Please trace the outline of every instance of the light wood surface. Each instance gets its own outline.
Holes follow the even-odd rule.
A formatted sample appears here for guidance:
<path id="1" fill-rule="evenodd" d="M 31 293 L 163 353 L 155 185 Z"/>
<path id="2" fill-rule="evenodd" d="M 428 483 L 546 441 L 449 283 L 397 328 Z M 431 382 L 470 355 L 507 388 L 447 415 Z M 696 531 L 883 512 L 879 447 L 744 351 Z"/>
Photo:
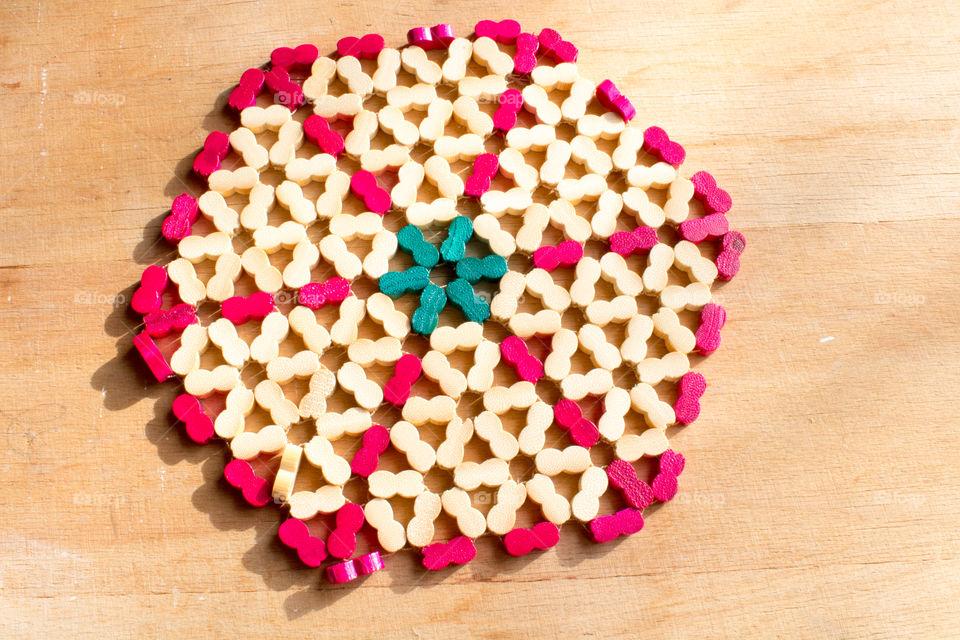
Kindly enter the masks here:
<path id="1" fill-rule="evenodd" d="M 954 2 L 752 2 L 617 3 L 340 3 L 7 3 L 0 11 L 0 119 L 5 162 L 0 167 L 0 348 L 0 447 L 3 490 L 0 532 L 0 637 L 306 637 L 796 637 L 817 638 L 958 637 L 960 579 L 958 389 L 958 256 L 960 7 Z M 275 46 L 311 41 L 331 50 L 338 36 L 376 31 L 398 44 L 410 26 L 451 22 L 461 34 L 484 17 L 515 17 L 531 30 L 553 25 L 579 46 L 585 76 L 614 79 L 648 124 L 661 124 L 688 149 L 687 170 L 706 168 L 734 195 L 734 224 L 749 238 L 743 272 L 720 292 L 730 317 L 719 353 L 697 365 L 710 383 L 701 419 L 673 439 L 689 459 L 677 501 L 652 514 L 643 533 L 615 544 L 593 545 L 571 525 L 555 551 L 512 560 L 485 538 L 476 561 L 456 571 L 426 575 L 410 551 L 389 558 L 388 570 L 355 587 L 331 588 L 276 542 L 277 509 L 245 509 L 219 479 L 225 460 L 222 446 L 194 447 L 170 427 L 168 413 L 175 385 L 148 386 L 129 344 L 137 320 L 114 297 L 128 298 L 143 265 L 161 260 L 168 247 L 156 242 L 160 222 L 207 130 L 227 127 L 226 92 L 244 68 L 260 64 Z"/>

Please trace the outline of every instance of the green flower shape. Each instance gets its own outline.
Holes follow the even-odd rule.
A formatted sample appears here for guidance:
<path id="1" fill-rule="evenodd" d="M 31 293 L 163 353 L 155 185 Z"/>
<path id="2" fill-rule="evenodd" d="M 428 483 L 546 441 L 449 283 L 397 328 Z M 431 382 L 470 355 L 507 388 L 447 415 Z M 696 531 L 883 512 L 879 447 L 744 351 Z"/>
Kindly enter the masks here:
<path id="1" fill-rule="evenodd" d="M 480 258 L 465 256 L 466 245 L 473 235 L 473 224 L 471 219 L 465 216 L 456 216 L 449 225 L 446 238 L 438 249 L 425 240 L 420 229 L 412 224 L 404 227 L 397 233 L 398 247 L 412 256 L 415 265 L 403 271 L 390 271 L 379 278 L 379 289 L 394 299 L 408 293 L 420 292 L 420 302 L 411 319 L 412 330 L 421 335 L 430 335 L 438 326 L 439 316 L 449 301 L 461 310 L 468 321 L 482 323 L 490 317 L 490 306 L 485 300 L 474 293 L 473 285 L 481 280 L 498 281 L 507 271 L 507 261 L 501 256 L 493 254 Z M 430 279 L 431 271 L 441 262 L 453 265 L 457 277 L 444 287 L 431 283 Z"/>

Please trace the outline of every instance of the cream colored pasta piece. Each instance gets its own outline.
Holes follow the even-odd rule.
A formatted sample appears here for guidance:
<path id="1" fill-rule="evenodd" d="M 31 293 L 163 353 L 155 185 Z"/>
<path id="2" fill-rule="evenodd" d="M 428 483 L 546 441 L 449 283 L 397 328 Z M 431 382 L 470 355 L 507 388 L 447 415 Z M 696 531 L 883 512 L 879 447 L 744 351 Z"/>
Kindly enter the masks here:
<path id="1" fill-rule="evenodd" d="M 624 436 L 617 441 L 615 447 L 615 452 L 618 458 L 632 462 L 645 456 L 650 457 L 660 455 L 670 447 L 664 429 L 650 428 L 638 435 L 632 434 Z"/>
<path id="2" fill-rule="evenodd" d="M 416 497 L 413 507 L 415 516 L 408 522 L 406 529 L 407 541 L 414 547 L 421 548 L 430 544 L 435 536 L 435 528 L 434 523 L 441 513 L 442 507 L 440 496 L 429 491 L 425 491 Z"/>
<path id="3" fill-rule="evenodd" d="M 212 370 L 195 369 L 187 374 L 184 379 L 184 387 L 186 392 L 199 398 L 208 397 L 215 392 L 226 393 L 239 386 L 240 382 L 238 369 L 225 364 L 216 367 Z"/>
<path id="4" fill-rule="evenodd" d="M 500 361 L 501 355 L 500 348 L 497 343 L 484 339 L 477 347 L 474 356 L 474 364 L 469 370 L 467 376 L 468 389 L 482 394 L 492 388 L 494 381 L 494 369 Z"/>
<path id="5" fill-rule="evenodd" d="M 260 333 L 253 341 L 250 346 L 250 357 L 255 361 L 264 365 L 279 356 L 279 346 L 289 333 L 289 320 L 281 311 L 274 311 L 267 315 L 262 322 Z"/>
<path id="6" fill-rule="evenodd" d="M 464 350 L 468 351 L 476 349 L 483 339 L 483 325 L 475 322 L 465 322 L 457 326 L 448 326 L 438 327 L 430 336 L 430 344 L 431 348 L 445 355 L 449 355 L 458 350 Z"/>
<path id="7" fill-rule="evenodd" d="M 246 418 L 252 411 L 255 403 L 253 392 L 241 383 L 228 393 L 225 400 L 225 408 L 217 416 L 214 422 L 215 434 L 228 441 L 244 431 Z"/>
<path id="8" fill-rule="evenodd" d="M 483 405 L 486 410 L 496 415 L 501 415 L 513 409 L 528 409 L 538 398 L 534 384 L 527 381 L 519 381 L 509 387 L 495 386 L 483 394 Z M 475 428 L 479 436 L 480 426 L 475 420 Z"/>
<path id="9" fill-rule="evenodd" d="M 410 319 L 406 314 L 396 309 L 393 300 L 388 296 L 378 291 L 369 296 L 366 303 L 367 315 L 373 320 L 382 326 L 387 335 L 399 339 L 407 337 L 411 329 Z"/>
<path id="10" fill-rule="evenodd" d="M 589 395 L 601 396 L 608 392 L 614 386 L 611 372 L 605 369 L 596 368 L 585 374 L 570 374 L 561 383 L 561 389 L 563 396 L 572 400 L 578 401 Z"/>
<path id="11" fill-rule="evenodd" d="M 509 463 L 499 458 L 491 458 L 479 463 L 470 461 L 461 463 L 454 470 L 454 484 L 462 489 L 469 491 L 476 489 L 481 486 L 492 487 L 497 487 L 510 480 Z"/>
<path id="12" fill-rule="evenodd" d="M 552 480 L 546 475 L 538 473 L 525 483 L 527 495 L 533 501 L 541 505 L 541 510 L 545 518 L 558 526 L 569 520 L 571 513 L 571 509 L 569 501 L 557 492 Z"/>
<path id="13" fill-rule="evenodd" d="M 526 456 L 533 457 L 544 448 L 546 431 L 554 421 L 553 407 L 538 399 L 527 411 L 526 422 L 518 437 L 519 450 Z"/>
<path id="14" fill-rule="evenodd" d="M 401 52 L 401 59 L 404 70 L 415 75 L 418 82 L 433 85 L 438 84 L 442 78 L 442 71 L 440 66 L 429 59 L 425 51 L 421 48 L 417 46 L 407 46 Z"/>
<path id="15" fill-rule="evenodd" d="M 304 453 L 309 463 L 320 470 L 328 483 L 339 486 L 344 486 L 351 476 L 350 464 L 346 459 L 336 454 L 330 441 L 320 436 L 315 436 L 304 445 Z"/>
<path id="16" fill-rule="evenodd" d="M 234 458 L 245 460 L 250 460 L 264 453 L 279 453 L 287 444 L 287 436 L 283 428 L 277 425 L 269 425 L 264 427 L 258 432 L 243 432 L 234 437 L 230 444 L 231 451 Z"/>
<path id="17" fill-rule="evenodd" d="M 367 74 L 363 72 L 360 62 L 356 57 L 350 56 L 345 56 L 338 59 L 336 65 L 337 75 L 346 85 L 350 93 L 365 98 L 373 93 L 374 88 L 372 79 Z"/>
<path id="18" fill-rule="evenodd" d="M 390 430 L 390 440 L 395 449 L 406 454 L 407 460 L 411 467 L 424 474 L 435 465 L 436 459 L 436 452 L 430 445 L 421 439 L 417 427 L 407 421 L 398 421 Z"/>
<path id="19" fill-rule="evenodd" d="M 306 520 L 314 517 L 319 513 L 335 513 L 346 501 L 342 492 L 342 487 L 334 485 L 325 485 L 314 491 L 302 491 L 293 493 L 287 500 L 290 510 L 291 517 Z"/>
<path id="20" fill-rule="evenodd" d="M 417 426 L 421 426 L 428 423 L 441 424 L 448 424 L 456 415 L 456 401 L 448 396 L 436 396 L 429 399 L 418 396 L 411 396 L 404 405 L 401 414 L 403 419 Z"/>
<path id="21" fill-rule="evenodd" d="M 259 382 L 254 388 L 254 397 L 257 405 L 268 411 L 274 424 L 286 429 L 300 420 L 299 407 L 286 397 L 278 384 L 270 379 Z"/>
<path id="22" fill-rule="evenodd" d="M 675 312 L 666 308 L 661 308 L 652 316 L 653 324 L 653 331 L 664 339 L 664 342 L 669 350 L 684 353 L 690 353 L 696 347 L 696 338 L 692 331 L 680 324 L 679 318 Z"/>
<path id="23" fill-rule="evenodd" d="M 465 375 L 460 371 L 452 366 L 446 356 L 438 351 L 431 350 L 425 354 L 421 361 L 424 375 L 437 383 L 443 393 L 458 400 L 467 389 L 467 380 Z"/>
<path id="24" fill-rule="evenodd" d="M 302 455 L 302 449 L 298 444 L 287 443 L 283 451 L 275 478 L 272 490 L 272 497 L 276 500 L 282 502 L 286 502 L 291 494 L 296 480 Z"/>
<path id="25" fill-rule="evenodd" d="M 495 503 L 487 514 L 487 528 L 494 534 L 505 535 L 516 526 L 516 513 L 526 500 L 527 490 L 525 486 L 512 480 L 507 480 L 498 489 Z"/>
<path id="26" fill-rule="evenodd" d="M 597 467 L 590 467 L 584 471 L 579 480 L 579 490 L 571 501 L 571 508 L 573 516 L 582 522 L 588 522 L 597 516 L 600 506 L 600 498 L 608 487 L 608 478 L 604 469 Z"/>
<path id="27" fill-rule="evenodd" d="M 395 473 L 381 469 L 372 473 L 367 479 L 367 485 L 373 497 L 388 500 L 396 495 L 405 498 L 415 498 L 428 489 L 423 483 L 423 474 L 413 469 L 405 469 L 399 473 Z"/>
<path id="28" fill-rule="evenodd" d="M 674 410 L 670 404 L 659 399 L 655 389 L 651 385 L 644 383 L 639 383 L 631 389 L 630 393 L 632 408 L 643 415 L 650 426 L 659 429 L 664 429 L 676 421 Z"/>
<path id="29" fill-rule="evenodd" d="M 310 376 L 309 389 L 301 398 L 298 407 L 301 418 L 310 418 L 317 420 L 327 412 L 327 400 L 333 393 L 336 387 L 336 377 L 328 368 L 320 364 L 314 373 Z"/>
<path id="30" fill-rule="evenodd" d="M 451 488 L 441 493 L 441 500 L 444 512 L 455 518 L 458 528 L 463 535 L 472 538 L 478 537 L 486 531 L 486 519 L 482 512 L 471 506 L 471 500 L 469 494 L 458 488 Z"/>
<path id="31" fill-rule="evenodd" d="M 207 297 L 205 285 L 197 276 L 194 266 L 191 262 L 183 258 L 178 258 L 167 265 L 167 273 L 171 281 L 176 285 L 179 298 L 185 303 L 196 306 Z"/>
<path id="32" fill-rule="evenodd" d="M 465 446 L 473 436 L 474 429 L 472 420 L 463 420 L 456 416 L 446 425 L 445 439 L 438 447 L 436 453 L 436 465 L 444 469 L 450 470 L 455 468 L 462 463 L 465 452 Z"/>
<path id="33" fill-rule="evenodd" d="M 363 338 L 359 339 L 348 346 L 347 353 L 349 359 L 362 367 L 368 367 L 374 364 L 386 365 L 396 362 L 403 354 L 400 340 L 391 336 L 386 336 L 376 340 L 372 340 Z"/>
<path id="34" fill-rule="evenodd" d="M 376 498 L 366 503 L 364 510 L 365 519 L 377 532 L 378 543 L 386 552 L 391 553 L 402 548 L 406 542 L 405 528 L 402 524 L 394 519 L 393 508 L 387 500 Z"/>
<path id="35" fill-rule="evenodd" d="M 377 383 L 367 378 L 365 370 L 354 362 L 344 362 L 337 373 L 337 380 L 340 387 L 353 395 L 358 405 L 363 408 L 372 411 L 380 405 L 383 399 L 383 391 Z"/>
<path id="36" fill-rule="evenodd" d="M 592 465 L 589 450 L 581 446 L 573 445 L 563 449 L 545 448 L 536 454 L 535 463 L 538 472 L 548 476 L 555 476 L 561 474 L 577 474 L 583 472 Z"/>
<path id="37" fill-rule="evenodd" d="M 495 412 L 486 409 L 474 418 L 474 429 L 477 436 L 483 440 L 489 443 L 490 449 L 495 457 L 508 461 L 515 457 L 519 451 L 519 445 L 517 439 L 510 433 L 504 429 L 501 420 Z"/>
<path id="38" fill-rule="evenodd" d="M 607 441 L 614 442 L 622 438 L 626 427 L 625 417 L 631 407 L 631 399 L 628 391 L 620 387 L 614 387 L 605 394 L 603 402 L 603 412 L 597 424 L 600 435 Z"/>
<path id="39" fill-rule="evenodd" d="M 250 356 L 249 345 L 238 336 L 235 325 L 229 320 L 225 318 L 221 318 L 208 325 L 208 334 L 210 341 L 220 349 L 225 362 L 237 368 L 242 368 Z"/>

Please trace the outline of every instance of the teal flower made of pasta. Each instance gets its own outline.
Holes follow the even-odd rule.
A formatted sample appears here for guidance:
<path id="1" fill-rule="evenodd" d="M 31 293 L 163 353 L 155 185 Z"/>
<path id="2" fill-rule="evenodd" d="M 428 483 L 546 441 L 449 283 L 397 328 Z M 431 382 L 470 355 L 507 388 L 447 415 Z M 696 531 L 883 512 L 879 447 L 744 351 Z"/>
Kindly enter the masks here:
<path id="1" fill-rule="evenodd" d="M 407 225 L 397 233 L 398 248 L 412 256 L 415 265 L 403 271 L 390 271 L 379 278 L 379 287 L 382 292 L 394 299 L 409 293 L 420 292 L 420 302 L 411 319 L 412 330 L 422 335 L 430 335 L 438 326 L 440 314 L 449 301 L 459 308 L 468 321 L 482 323 L 490 317 L 490 304 L 475 293 L 473 285 L 481 280 L 498 281 L 507 271 L 507 261 L 501 256 L 493 254 L 481 258 L 465 256 L 466 246 L 473 234 L 473 224 L 471 219 L 465 216 L 456 216 L 449 225 L 446 238 L 438 249 L 425 239 L 420 229 L 413 225 Z M 456 278 L 443 287 L 431 282 L 431 271 L 441 262 L 454 266 Z"/>

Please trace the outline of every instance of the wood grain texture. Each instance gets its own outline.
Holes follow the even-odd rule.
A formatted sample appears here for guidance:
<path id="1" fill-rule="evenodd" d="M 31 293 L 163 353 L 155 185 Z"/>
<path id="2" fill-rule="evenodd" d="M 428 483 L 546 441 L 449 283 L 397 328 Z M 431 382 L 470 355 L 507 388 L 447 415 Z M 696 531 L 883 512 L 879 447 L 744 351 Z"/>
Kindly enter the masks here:
<path id="1" fill-rule="evenodd" d="M 263 636 L 321 634 L 330 637 L 638 637 L 799 637 L 822 638 L 955 637 L 960 626 L 960 535 L 957 524 L 960 461 L 955 392 L 960 383 L 956 235 L 959 231 L 960 5 L 946 1 L 746 2 L 617 3 L 581 2 L 385 3 L 6 2 L 0 21 L 0 122 L 5 160 L 0 166 L 0 338 L 4 375 L 0 377 L 0 467 L 4 484 L 0 530 L 0 633 L 4 638 Z M 143 265 L 162 259 L 167 247 L 157 242 L 160 222 L 174 195 L 198 187 L 183 178 L 206 130 L 227 127 L 226 91 L 245 68 L 262 63 L 273 47 L 311 41 L 331 50 L 339 36 L 376 30 L 396 44 L 410 26 L 451 22 L 463 34 L 480 18 L 510 16 L 532 29 L 553 26 L 579 46 L 585 76 L 614 79 L 647 123 L 662 125 L 688 149 L 687 169 L 708 168 L 734 197 L 734 222 L 749 238 L 742 273 L 721 291 L 730 316 L 721 351 L 698 366 L 710 383 L 701 419 L 674 439 L 689 460 L 677 502 L 653 514 L 641 535 L 601 547 L 568 530 L 552 553 L 512 560 L 485 538 L 477 561 L 450 573 L 424 574 L 412 552 L 391 557 L 387 571 L 354 588 L 330 588 L 277 543 L 278 511 L 244 509 L 219 479 L 225 461 L 222 447 L 195 447 L 168 425 L 174 386 L 150 386 L 128 351 L 136 321 L 113 297 L 129 298 Z"/>

